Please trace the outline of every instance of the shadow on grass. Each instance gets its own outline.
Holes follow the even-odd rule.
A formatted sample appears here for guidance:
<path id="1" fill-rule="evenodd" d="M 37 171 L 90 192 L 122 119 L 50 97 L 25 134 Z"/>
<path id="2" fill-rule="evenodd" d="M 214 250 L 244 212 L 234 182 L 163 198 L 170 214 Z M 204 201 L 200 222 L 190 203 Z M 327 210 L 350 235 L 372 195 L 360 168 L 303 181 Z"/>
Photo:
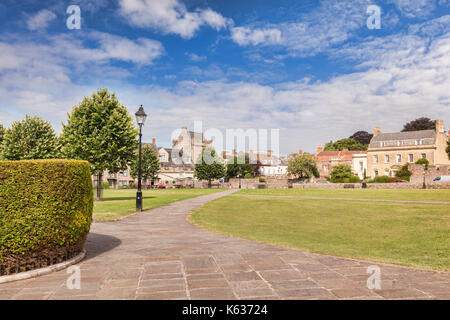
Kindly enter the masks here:
<path id="1" fill-rule="evenodd" d="M 136 195 L 132 196 L 126 197 L 111 197 L 105 198 L 100 201 L 95 201 L 98 202 L 106 202 L 111 201 L 128 200 L 134 200 L 136 199 Z M 147 199 L 156 198 L 156 196 L 147 196 L 143 195 L 143 199 Z"/>
<path id="2" fill-rule="evenodd" d="M 95 233 L 89 232 L 85 245 L 86 254 L 85 261 L 95 257 L 103 253 L 111 250 L 117 247 L 122 243 L 121 240 L 113 236 Z"/>

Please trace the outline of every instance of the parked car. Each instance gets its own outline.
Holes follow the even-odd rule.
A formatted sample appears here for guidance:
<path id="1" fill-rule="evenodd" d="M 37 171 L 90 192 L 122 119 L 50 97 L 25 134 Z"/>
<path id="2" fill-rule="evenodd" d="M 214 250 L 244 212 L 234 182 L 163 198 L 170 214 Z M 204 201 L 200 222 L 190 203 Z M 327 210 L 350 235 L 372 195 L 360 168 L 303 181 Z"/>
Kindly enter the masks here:
<path id="1" fill-rule="evenodd" d="M 165 189 L 166 188 L 166 184 L 161 182 L 162 183 L 158 184 L 158 189 Z"/>
<path id="2" fill-rule="evenodd" d="M 433 179 L 432 181 L 435 182 L 450 182 L 450 175 L 445 175 L 443 176 L 439 176 Z"/>
<path id="3" fill-rule="evenodd" d="M 392 183 L 406 183 L 409 181 L 401 179 L 396 179 L 398 180 L 393 180 Z"/>

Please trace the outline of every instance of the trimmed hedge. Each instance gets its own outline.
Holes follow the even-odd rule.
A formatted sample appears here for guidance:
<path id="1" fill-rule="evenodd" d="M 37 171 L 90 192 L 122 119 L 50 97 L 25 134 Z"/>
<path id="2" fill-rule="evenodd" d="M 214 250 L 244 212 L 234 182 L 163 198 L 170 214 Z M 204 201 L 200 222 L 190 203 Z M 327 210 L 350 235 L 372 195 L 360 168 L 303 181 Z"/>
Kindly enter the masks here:
<path id="1" fill-rule="evenodd" d="M 92 222 L 93 194 L 90 167 L 87 161 L 59 160 L 32 160 L 30 161 L 0 161 L 0 275 L 9 274 L 46 266 L 64 261 L 78 254 L 82 249 Z"/>

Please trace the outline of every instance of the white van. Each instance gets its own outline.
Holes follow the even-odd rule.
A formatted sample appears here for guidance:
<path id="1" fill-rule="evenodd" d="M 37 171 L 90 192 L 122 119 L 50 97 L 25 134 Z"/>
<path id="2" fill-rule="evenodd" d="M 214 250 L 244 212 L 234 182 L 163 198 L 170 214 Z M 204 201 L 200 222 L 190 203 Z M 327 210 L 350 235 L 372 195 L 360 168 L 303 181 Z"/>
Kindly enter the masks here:
<path id="1" fill-rule="evenodd" d="M 450 182 L 450 175 L 446 175 L 442 176 L 439 176 L 433 179 L 433 182 Z"/>

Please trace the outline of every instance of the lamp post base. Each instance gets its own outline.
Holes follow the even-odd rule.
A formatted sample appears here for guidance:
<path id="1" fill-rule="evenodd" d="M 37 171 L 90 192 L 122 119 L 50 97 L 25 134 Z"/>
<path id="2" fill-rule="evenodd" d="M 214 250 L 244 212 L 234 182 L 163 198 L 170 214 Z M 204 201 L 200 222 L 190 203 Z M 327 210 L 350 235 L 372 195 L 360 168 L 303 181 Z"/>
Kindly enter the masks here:
<path id="1" fill-rule="evenodd" d="M 140 191 L 137 192 L 136 201 L 136 210 L 137 212 L 141 212 L 142 210 L 142 192 Z"/>

